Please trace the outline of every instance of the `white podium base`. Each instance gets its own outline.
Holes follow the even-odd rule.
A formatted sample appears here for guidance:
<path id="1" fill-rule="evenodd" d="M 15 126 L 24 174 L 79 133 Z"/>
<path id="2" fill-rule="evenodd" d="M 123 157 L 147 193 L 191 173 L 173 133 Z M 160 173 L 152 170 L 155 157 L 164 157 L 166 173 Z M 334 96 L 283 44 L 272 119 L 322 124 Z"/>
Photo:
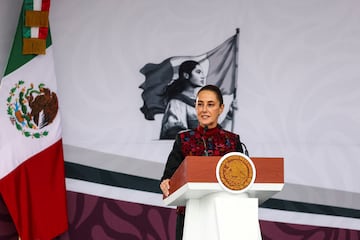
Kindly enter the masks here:
<path id="1" fill-rule="evenodd" d="M 189 199 L 186 204 L 186 212 L 183 236 L 183 240 L 262 240 L 261 235 L 258 217 L 258 198 L 249 198 L 247 193 L 235 194 L 224 192 L 218 192 L 210 194 L 198 199 Z"/>

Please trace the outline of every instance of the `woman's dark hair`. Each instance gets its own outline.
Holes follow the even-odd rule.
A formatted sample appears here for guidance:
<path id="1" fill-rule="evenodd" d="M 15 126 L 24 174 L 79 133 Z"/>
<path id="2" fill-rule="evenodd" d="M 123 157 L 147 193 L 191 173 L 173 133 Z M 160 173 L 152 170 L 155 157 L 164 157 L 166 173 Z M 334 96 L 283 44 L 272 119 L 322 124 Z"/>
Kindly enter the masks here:
<path id="1" fill-rule="evenodd" d="M 190 84 L 189 80 L 191 77 L 193 69 L 200 64 L 197 62 L 192 60 L 188 60 L 181 63 L 179 67 L 179 75 L 178 79 L 174 80 L 171 84 L 167 86 L 166 91 L 168 98 L 170 98 L 175 95 L 181 92 Z M 184 73 L 186 73 L 189 75 L 189 79 L 185 79 L 184 77 Z"/>
<path id="2" fill-rule="evenodd" d="M 205 90 L 211 91 L 215 93 L 217 97 L 218 101 L 219 100 L 221 106 L 223 103 L 223 96 L 220 89 L 217 86 L 213 85 L 207 85 L 203 86 L 198 92 L 197 95 L 201 92 Z"/>

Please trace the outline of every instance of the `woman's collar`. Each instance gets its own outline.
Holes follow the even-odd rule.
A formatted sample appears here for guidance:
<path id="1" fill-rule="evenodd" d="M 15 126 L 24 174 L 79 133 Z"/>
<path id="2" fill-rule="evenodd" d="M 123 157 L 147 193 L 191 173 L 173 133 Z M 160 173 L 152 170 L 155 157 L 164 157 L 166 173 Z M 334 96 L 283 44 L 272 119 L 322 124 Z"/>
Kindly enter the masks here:
<path id="1" fill-rule="evenodd" d="M 205 135 L 210 134 L 210 135 L 220 130 L 221 129 L 223 128 L 218 124 L 217 125 L 217 126 L 213 128 L 207 128 L 203 127 L 200 125 L 198 125 L 197 130 L 201 133 Z"/>

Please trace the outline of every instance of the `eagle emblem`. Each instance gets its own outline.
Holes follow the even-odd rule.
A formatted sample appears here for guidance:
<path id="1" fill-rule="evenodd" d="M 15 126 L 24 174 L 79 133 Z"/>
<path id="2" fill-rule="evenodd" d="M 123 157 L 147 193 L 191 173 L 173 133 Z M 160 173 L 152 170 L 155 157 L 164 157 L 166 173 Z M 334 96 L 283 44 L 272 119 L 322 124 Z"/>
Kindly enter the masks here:
<path id="1" fill-rule="evenodd" d="M 21 80 L 16 83 L 14 87 L 10 89 L 9 97 L 7 99 L 7 113 L 9 116 L 11 122 L 23 135 L 27 137 L 40 138 L 48 135 L 48 132 L 45 127 L 51 124 L 54 120 L 58 111 L 58 99 L 56 93 L 47 88 L 44 83 L 40 83 L 36 88 L 32 82 L 29 86 L 26 86 L 24 81 Z"/>

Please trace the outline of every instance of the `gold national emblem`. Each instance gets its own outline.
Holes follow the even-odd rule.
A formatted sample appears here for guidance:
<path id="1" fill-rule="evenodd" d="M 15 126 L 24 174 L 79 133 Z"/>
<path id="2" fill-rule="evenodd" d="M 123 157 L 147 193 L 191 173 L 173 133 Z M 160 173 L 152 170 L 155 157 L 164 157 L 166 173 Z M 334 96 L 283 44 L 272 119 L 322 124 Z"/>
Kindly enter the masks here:
<path id="1" fill-rule="evenodd" d="M 252 166 L 248 160 L 244 156 L 238 155 L 230 155 L 224 159 L 221 163 L 219 167 L 218 173 L 221 181 L 224 186 L 229 189 L 235 191 L 239 191 L 244 189 L 251 184 L 252 179 L 254 174 Z"/>

